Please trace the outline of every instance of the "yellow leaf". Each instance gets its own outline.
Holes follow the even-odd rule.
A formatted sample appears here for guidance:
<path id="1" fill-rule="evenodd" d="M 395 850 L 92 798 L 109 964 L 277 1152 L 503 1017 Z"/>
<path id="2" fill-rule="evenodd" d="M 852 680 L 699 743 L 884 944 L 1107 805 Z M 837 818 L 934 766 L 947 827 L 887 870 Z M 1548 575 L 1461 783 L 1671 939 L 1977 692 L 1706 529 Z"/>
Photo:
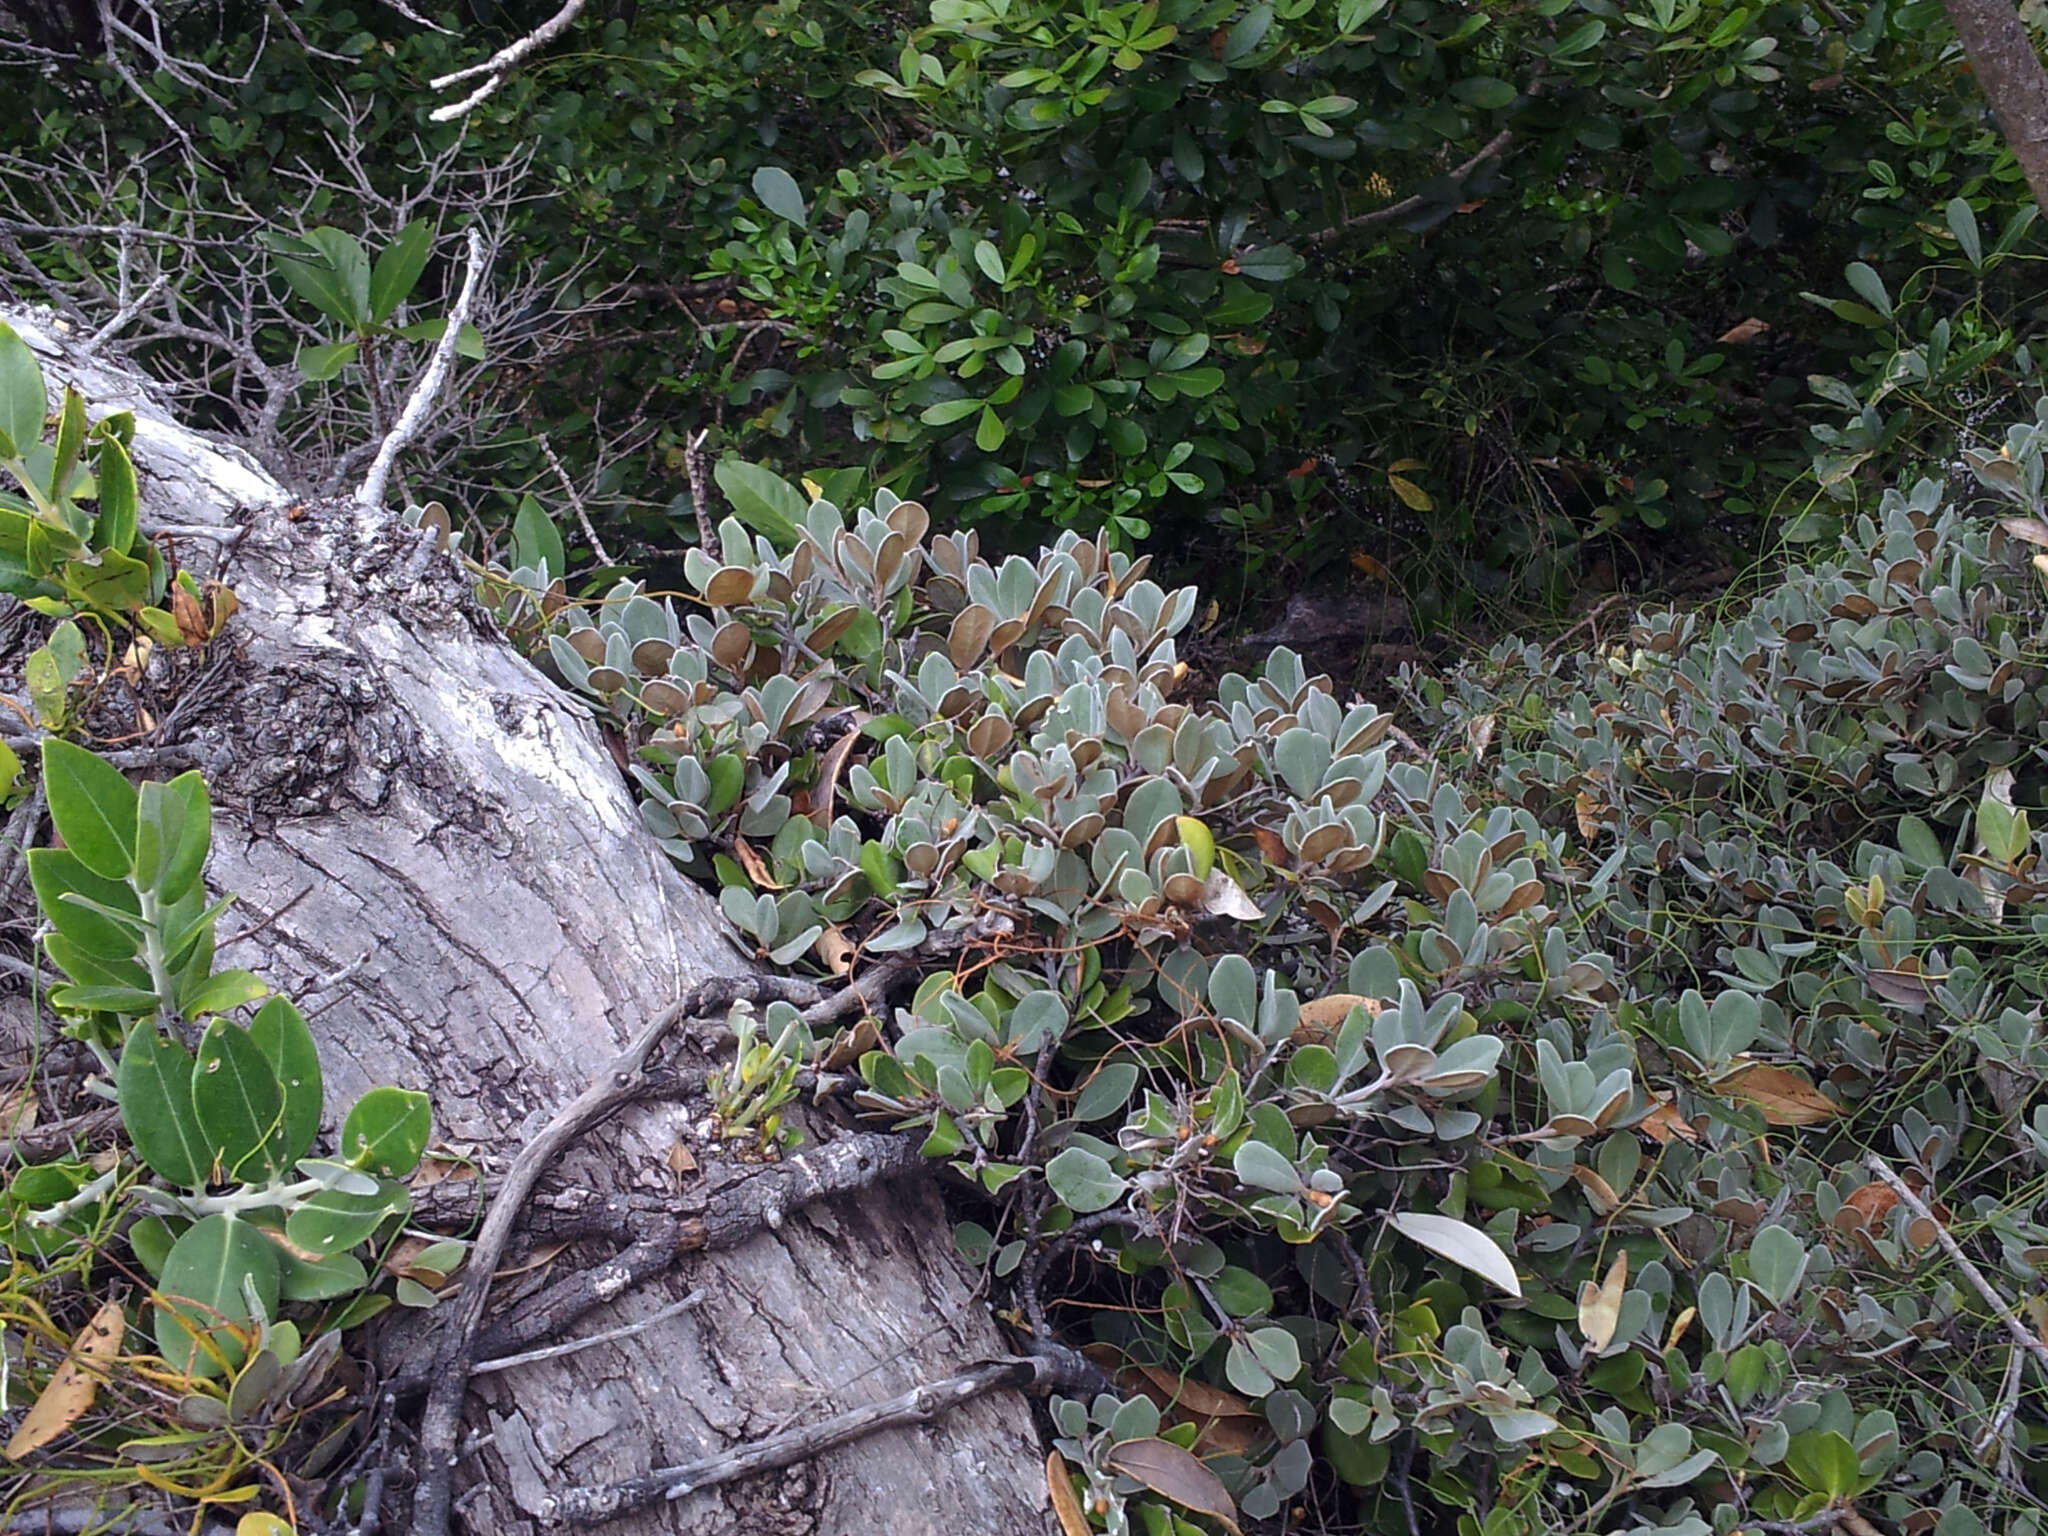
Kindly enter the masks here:
<path id="1" fill-rule="evenodd" d="M 820 483 L 806 476 L 801 479 L 802 487 L 813 503 L 823 498 L 823 489 Z"/>
<path id="2" fill-rule="evenodd" d="M 1091 1529 L 1075 1492 L 1064 1461 L 1057 1451 L 1048 1453 L 1046 1464 L 1047 1486 L 1053 1509 L 1059 1520 L 1064 1536 L 1090 1536 Z"/>
<path id="3" fill-rule="evenodd" d="M 92 1406 L 99 1384 L 106 1379 L 106 1366 L 118 1355 L 126 1319 L 119 1301 L 107 1301 L 72 1343 L 72 1348 L 5 1447 L 6 1459 L 17 1462 L 56 1439 Z"/>
<path id="4" fill-rule="evenodd" d="M 1696 1317 L 1696 1308 L 1686 1307 L 1673 1321 L 1665 1346 L 1667 1350 L 1676 1348 Z"/>
<path id="5" fill-rule="evenodd" d="M 1578 1299 L 1578 1320 L 1582 1332 L 1595 1355 L 1605 1350 L 1614 1338 L 1626 1285 L 1628 1266 L 1627 1254 L 1624 1250 L 1616 1258 L 1603 1281 L 1597 1285 L 1589 1280 L 1581 1284 Z"/>
<path id="6" fill-rule="evenodd" d="M 1404 458 L 1388 464 L 1387 469 L 1390 474 L 1397 474 L 1427 467 L 1425 461 L 1415 458 Z"/>
<path id="7" fill-rule="evenodd" d="M 1181 844 L 1189 851 L 1196 877 L 1206 881 L 1215 862 L 1216 848 L 1214 837 L 1203 821 L 1192 816 L 1177 816 L 1176 827 Z"/>
<path id="8" fill-rule="evenodd" d="M 242 1516 L 236 1526 L 235 1536 L 295 1536 L 295 1527 L 274 1515 L 263 1512 L 252 1512 Z"/>
<path id="9" fill-rule="evenodd" d="M 1400 499 L 1412 509 L 1425 512 L 1433 510 L 1433 501 L 1426 491 L 1409 479 L 1390 473 L 1388 477 L 1389 485 Z"/>

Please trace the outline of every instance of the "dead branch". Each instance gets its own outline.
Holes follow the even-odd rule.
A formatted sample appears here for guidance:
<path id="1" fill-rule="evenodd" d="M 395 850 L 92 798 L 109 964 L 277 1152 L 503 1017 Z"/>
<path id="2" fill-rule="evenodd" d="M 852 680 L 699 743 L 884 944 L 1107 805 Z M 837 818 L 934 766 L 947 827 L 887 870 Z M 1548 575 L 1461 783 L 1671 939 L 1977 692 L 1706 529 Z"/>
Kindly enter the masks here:
<path id="1" fill-rule="evenodd" d="M 559 11 L 531 32 L 509 44 L 484 62 L 433 79 L 429 84 L 437 92 L 465 80 L 482 75 L 485 82 L 463 100 L 434 109 L 429 115 L 431 121 L 446 122 L 462 118 L 497 91 L 515 68 L 528 57 L 552 41 L 571 25 L 584 8 L 585 0 L 565 0 Z"/>
<path id="2" fill-rule="evenodd" d="M 959 1374 L 847 1412 L 814 1425 L 770 1436 L 691 1463 L 655 1470 L 639 1478 L 608 1486 L 568 1488 L 543 1500 L 538 1514 L 546 1524 L 575 1524 L 602 1521 L 735 1480 L 811 1460 L 831 1450 L 895 1425 L 928 1422 L 940 1413 L 999 1389 L 1071 1390 L 1098 1382 L 1101 1373 L 1075 1352 L 1054 1346 L 1030 1355 L 986 1362 Z"/>
<path id="3" fill-rule="evenodd" d="M 448 1309 L 448 1321 L 433 1364 L 433 1378 L 419 1428 L 420 1481 L 414 1493 L 414 1536 L 446 1536 L 456 1443 L 477 1333 L 492 1278 L 536 1181 L 574 1139 L 629 1100 L 651 1056 L 680 1022 L 723 1014 L 740 1000 L 761 1004 L 779 1000 L 803 1004 L 819 1002 L 817 987 L 790 977 L 717 977 L 700 984 L 662 1014 L 578 1096 L 563 1108 L 518 1154 L 470 1252 L 462 1286 Z"/>
<path id="4" fill-rule="evenodd" d="M 466 267 L 462 286 L 446 321 L 446 327 L 426 369 L 413 390 L 399 418 L 381 444 L 369 472 L 354 498 L 359 506 L 367 508 L 381 507 L 399 453 L 418 435 L 452 369 L 462 327 L 469 324 L 478 285 L 488 265 L 482 233 L 475 225 L 468 230 Z"/>

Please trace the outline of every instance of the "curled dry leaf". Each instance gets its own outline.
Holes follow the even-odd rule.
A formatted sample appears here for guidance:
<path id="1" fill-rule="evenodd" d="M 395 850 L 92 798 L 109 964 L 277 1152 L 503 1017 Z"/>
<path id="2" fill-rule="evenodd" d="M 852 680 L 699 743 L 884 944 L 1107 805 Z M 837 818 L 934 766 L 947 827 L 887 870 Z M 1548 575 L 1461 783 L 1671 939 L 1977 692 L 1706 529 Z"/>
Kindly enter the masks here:
<path id="1" fill-rule="evenodd" d="M 106 1301 L 75 1339 L 72 1348 L 8 1442 L 4 1455 L 9 1461 L 19 1461 L 56 1439 L 93 1405 L 99 1384 L 106 1379 L 106 1367 L 118 1355 L 125 1325 L 125 1314 L 119 1301 Z"/>
<path id="2" fill-rule="evenodd" d="M 1751 341 L 1771 328 L 1767 322 L 1757 317 L 1748 317 L 1731 327 L 1717 338 L 1717 342 L 1723 344 L 1738 344 Z"/>
<path id="3" fill-rule="evenodd" d="M 775 879 L 766 862 L 744 837 L 735 836 L 732 845 L 733 854 L 753 884 L 762 890 L 779 890 L 784 888 L 783 883 Z"/>
<path id="4" fill-rule="evenodd" d="M 817 956 L 832 975 L 843 977 L 851 973 L 858 946 L 837 924 L 827 924 L 814 946 Z"/>
<path id="5" fill-rule="evenodd" d="M 1171 1442 L 1155 1438 L 1140 1438 L 1118 1443 L 1106 1457 L 1106 1465 L 1188 1510 L 1214 1517 L 1235 1536 L 1240 1536 L 1234 1502 L 1219 1478 L 1199 1458 Z"/>
<path id="6" fill-rule="evenodd" d="M 1660 1145 L 1667 1144 L 1674 1137 L 1697 1145 L 1701 1136 L 1677 1109 L 1673 1101 L 1667 1100 L 1657 1105 L 1638 1125 L 1637 1129 Z"/>
<path id="7" fill-rule="evenodd" d="M 1628 1275 L 1628 1258 L 1625 1250 L 1618 1254 L 1602 1282 L 1596 1284 L 1589 1280 L 1581 1284 L 1578 1297 L 1578 1319 L 1580 1328 L 1592 1352 L 1597 1354 L 1605 1350 L 1612 1340 L 1617 1327 Z"/>
<path id="8" fill-rule="evenodd" d="M 1209 872 L 1197 908 L 1204 916 L 1229 918 L 1241 921 L 1257 921 L 1265 915 L 1236 882 L 1218 867 Z"/>

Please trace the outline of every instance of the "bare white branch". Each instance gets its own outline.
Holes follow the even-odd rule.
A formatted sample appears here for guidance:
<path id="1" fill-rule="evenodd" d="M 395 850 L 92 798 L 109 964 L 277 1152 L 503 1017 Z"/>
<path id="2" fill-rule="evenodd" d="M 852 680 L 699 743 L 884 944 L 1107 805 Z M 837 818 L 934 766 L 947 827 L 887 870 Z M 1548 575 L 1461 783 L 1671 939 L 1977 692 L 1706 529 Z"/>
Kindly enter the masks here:
<path id="1" fill-rule="evenodd" d="M 485 82 L 463 100 L 434 109 L 429 115 L 431 121 L 446 122 L 462 118 L 498 90 L 515 67 L 556 38 L 572 24 L 584 8 L 586 0 L 565 0 L 560 9 L 542 24 L 480 63 L 433 79 L 429 85 L 438 92 L 465 80 L 483 76 Z"/>
<path id="2" fill-rule="evenodd" d="M 354 498 L 360 507 L 380 506 L 399 454 L 421 430 L 452 368 L 461 330 L 469 322 L 480 282 L 489 263 L 481 230 L 473 225 L 468 232 L 467 259 L 463 282 L 441 338 L 426 369 L 418 381 L 397 422 L 385 436 L 369 472 Z"/>

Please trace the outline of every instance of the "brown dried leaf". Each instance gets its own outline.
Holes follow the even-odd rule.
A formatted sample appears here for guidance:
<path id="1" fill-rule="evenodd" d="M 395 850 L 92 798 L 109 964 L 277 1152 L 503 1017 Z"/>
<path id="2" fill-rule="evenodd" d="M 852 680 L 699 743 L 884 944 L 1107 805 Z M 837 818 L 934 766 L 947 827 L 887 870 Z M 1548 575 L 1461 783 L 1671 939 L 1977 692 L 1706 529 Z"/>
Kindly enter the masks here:
<path id="1" fill-rule="evenodd" d="M 846 976 L 852 972 L 854 956 L 858 953 L 858 944 L 837 924 L 827 924 L 815 945 L 815 952 L 833 976 Z"/>
<path id="2" fill-rule="evenodd" d="M 732 847 L 735 857 L 751 881 L 758 887 L 768 890 L 778 890 L 783 888 L 782 883 L 775 880 L 766 862 L 743 837 L 735 836 Z"/>
<path id="3" fill-rule="evenodd" d="M 1474 716 L 1467 722 L 1466 735 L 1472 765 L 1477 766 L 1483 761 L 1498 724 L 1498 716 L 1488 713 Z"/>
<path id="4" fill-rule="evenodd" d="M 855 711 L 849 730 L 830 747 L 819 761 L 813 788 L 811 816 L 815 825 L 822 830 L 828 829 L 834 819 L 837 784 L 846 763 L 861 737 L 861 727 L 869 718 L 865 713 Z"/>
<path id="5" fill-rule="evenodd" d="M 1073 1487 L 1067 1465 L 1057 1450 L 1047 1453 L 1046 1476 L 1048 1492 L 1052 1506 L 1065 1536 L 1091 1536 L 1091 1529 Z"/>
<path id="6" fill-rule="evenodd" d="M 1590 1167 L 1575 1164 L 1570 1171 L 1570 1176 L 1582 1186 L 1596 1215 L 1604 1217 L 1619 1209 L 1624 1203 L 1622 1198 L 1600 1174 Z"/>
<path id="7" fill-rule="evenodd" d="M 1722 1080 L 1719 1086 L 1722 1092 L 1755 1104 L 1761 1109 L 1768 1124 L 1780 1126 L 1802 1126 L 1816 1124 L 1842 1115 L 1845 1108 L 1826 1097 L 1799 1075 L 1786 1069 L 1754 1063 Z"/>
<path id="8" fill-rule="evenodd" d="M 1584 791 L 1579 791 L 1575 797 L 1574 806 L 1575 818 L 1582 837 L 1589 841 L 1597 837 L 1603 829 L 1603 819 L 1610 807 L 1596 801 Z"/>
<path id="9" fill-rule="evenodd" d="M 1296 1043 L 1327 1043 L 1337 1035 L 1353 1007 L 1363 1008 L 1370 1017 L 1377 1017 L 1383 1006 L 1378 1000 L 1355 994 L 1339 993 L 1304 1002 L 1300 1005 L 1297 1024 L 1293 1037 Z"/>
<path id="10" fill-rule="evenodd" d="M 75 1339 L 68 1357 L 62 1362 L 5 1447 L 5 1458 L 17 1462 L 56 1439 L 93 1405 L 99 1384 L 106 1379 L 106 1367 L 118 1354 L 125 1326 L 125 1314 L 119 1301 L 106 1301 Z"/>
<path id="11" fill-rule="evenodd" d="M 680 1181 L 697 1171 L 699 1164 L 692 1150 L 680 1140 L 672 1143 L 666 1155 L 666 1164 L 672 1174 Z"/>
<path id="12" fill-rule="evenodd" d="M 1748 317 L 1733 326 L 1716 338 L 1718 343 L 1737 344 L 1751 341 L 1771 328 L 1767 322 L 1757 317 Z"/>
<path id="13" fill-rule="evenodd" d="M 1699 1134 L 1677 1110 L 1674 1102 L 1668 1100 L 1656 1106 L 1638 1125 L 1637 1129 L 1661 1145 L 1667 1144 L 1674 1136 L 1696 1145 L 1700 1139 Z"/>
<path id="14" fill-rule="evenodd" d="M 2048 547 L 2048 521 L 2030 517 L 2011 516 L 1999 518 L 1999 526 L 2007 533 L 2013 537 L 2038 546 Z"/>
<path id="15" fill-rule="evenodd" d="M 1209 1515 L 1223 1523 L 1233 1536 L 1241 1536 L 1233 1500 L 1217 1475 L 1192 1453 L 1160 1438 L 1140 1438 L 1119 1443 L 1110 1451 L 1105 1464 L 1191 1512 Z"/>

